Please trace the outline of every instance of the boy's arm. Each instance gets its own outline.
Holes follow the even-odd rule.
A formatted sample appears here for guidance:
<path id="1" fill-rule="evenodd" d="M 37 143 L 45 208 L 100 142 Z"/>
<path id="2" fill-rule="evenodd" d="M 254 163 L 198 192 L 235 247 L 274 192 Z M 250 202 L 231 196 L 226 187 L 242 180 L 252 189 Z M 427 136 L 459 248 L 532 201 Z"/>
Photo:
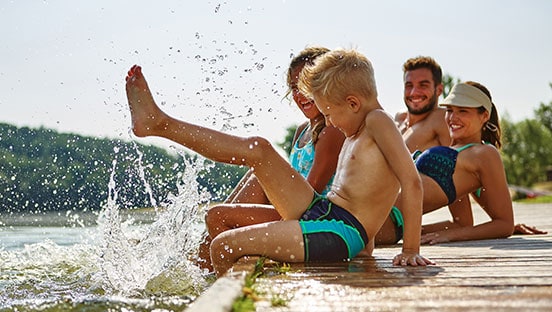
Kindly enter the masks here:
<path id="1" fill-rule="evenodd" d="M 433 262 L 419 255 L 421 230 L 422 207 L 423 193 L 421 179 L 415 167 L 409 152 L 396 126 L 390 118 L 379 118 L 373 125 L 377 131 L 373 131 L 374 139 L 399 181 L 401 189 L 399 196 L 399 201 L 403 215 L 405 227 L 404 232 L 402 253 L 393 260 L 394 264 L 401 265 L 424 265 L 433 263 Z"/>

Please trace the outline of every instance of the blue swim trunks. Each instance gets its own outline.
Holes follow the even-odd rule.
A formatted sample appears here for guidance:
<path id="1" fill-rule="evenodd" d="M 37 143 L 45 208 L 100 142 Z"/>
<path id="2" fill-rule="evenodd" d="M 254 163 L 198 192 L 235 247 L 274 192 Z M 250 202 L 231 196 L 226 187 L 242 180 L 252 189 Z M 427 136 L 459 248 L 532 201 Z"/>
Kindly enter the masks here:
<path id="1" fill-rule="evenodd" d="M 316 194 L 311 204 L 299 221 L 303 233 L 305 256 L 305 262 L 326 261 L 340 261 L 354 258 L 368 243 L 368 237 L 361 223 L 350 213 L 346 210 L 330 202 L 326 197 Z"/>

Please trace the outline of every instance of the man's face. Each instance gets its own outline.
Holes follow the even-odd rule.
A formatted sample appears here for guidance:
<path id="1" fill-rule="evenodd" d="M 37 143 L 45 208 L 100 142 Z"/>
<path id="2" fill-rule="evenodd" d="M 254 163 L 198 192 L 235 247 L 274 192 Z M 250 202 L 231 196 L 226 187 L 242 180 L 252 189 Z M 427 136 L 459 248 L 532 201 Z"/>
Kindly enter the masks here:
<path id="1" fill-rule="evenodd" d="M 404 77 L 404 101 L 407 107 L 409 113 L 414 115 L 423 114 L 432 110 L 437 104 L 437 100 L 442 91 L 442 87 L 436 88 L 433 78 L 431 70 L 424 68 L 420 68 L 411 71 L 407 71 Z"/>

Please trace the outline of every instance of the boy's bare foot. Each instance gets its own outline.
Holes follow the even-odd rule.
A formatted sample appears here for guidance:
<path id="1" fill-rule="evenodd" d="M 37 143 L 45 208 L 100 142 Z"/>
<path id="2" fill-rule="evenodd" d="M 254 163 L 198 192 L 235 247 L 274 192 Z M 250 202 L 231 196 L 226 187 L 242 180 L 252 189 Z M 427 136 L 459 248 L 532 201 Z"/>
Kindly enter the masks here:
<path id="1" fill-rule="evenodd" d="M 141 71 L 141 67 L 135 64 L 128 72 L 126 79 L 126 88 L 127 98 L 129 103 L 132 120 L 132 129 L 135 135 L 139 137 L 144 137 L 150 135 L 156 135 L 160 129 L 161 130 L 166 129 L 166 119 L 167 115 L 161 111 L 155 102 L 145 79 Z"/>

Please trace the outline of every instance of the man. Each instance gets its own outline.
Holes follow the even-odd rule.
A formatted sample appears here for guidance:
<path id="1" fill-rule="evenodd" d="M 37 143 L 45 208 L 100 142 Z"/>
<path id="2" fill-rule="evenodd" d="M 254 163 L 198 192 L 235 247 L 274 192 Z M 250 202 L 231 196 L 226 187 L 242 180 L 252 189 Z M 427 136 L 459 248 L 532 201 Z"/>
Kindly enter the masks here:
<path id="1" fill-rule="evenodd" d="M 404 101 L 408 111 L 395 114 L 395 121 L 410 152 L 422 151 L 434 146 L 441 145 L 448 146 L 451 140 L 445 118 L 445 109 L 438 106 L 438 98 L 443 93 L 442 74 L 441 66 L 433 58 L 424 56 L 418 56 L 407 60 L 403 65 L 404 95 Z M 394 244 L 401 239 L 403 230 L 402 213 L 394 206 L 389 217 L 376 237 L 375 241 L 376 245 Z M 395 231 L 386 231 L 391 223 L 394 225 Z"/>
<path id="2" fill-rule="evenodd" d="M 433 58 L 424 56 L 418 56 L 407 60 L 403 65 L 404 93 L 404 101 L 408 111 L 396 114 L 395 119 L 405 142 L 411 153 L 417 150 L 422 151 L 430 147 L 438 145 L 448 146 L 450 143 L 449 131 L 444 119 L 445 109 L 438 106 L 438 98 L 443 93 L 442 74 L 441 67 Z"/>

